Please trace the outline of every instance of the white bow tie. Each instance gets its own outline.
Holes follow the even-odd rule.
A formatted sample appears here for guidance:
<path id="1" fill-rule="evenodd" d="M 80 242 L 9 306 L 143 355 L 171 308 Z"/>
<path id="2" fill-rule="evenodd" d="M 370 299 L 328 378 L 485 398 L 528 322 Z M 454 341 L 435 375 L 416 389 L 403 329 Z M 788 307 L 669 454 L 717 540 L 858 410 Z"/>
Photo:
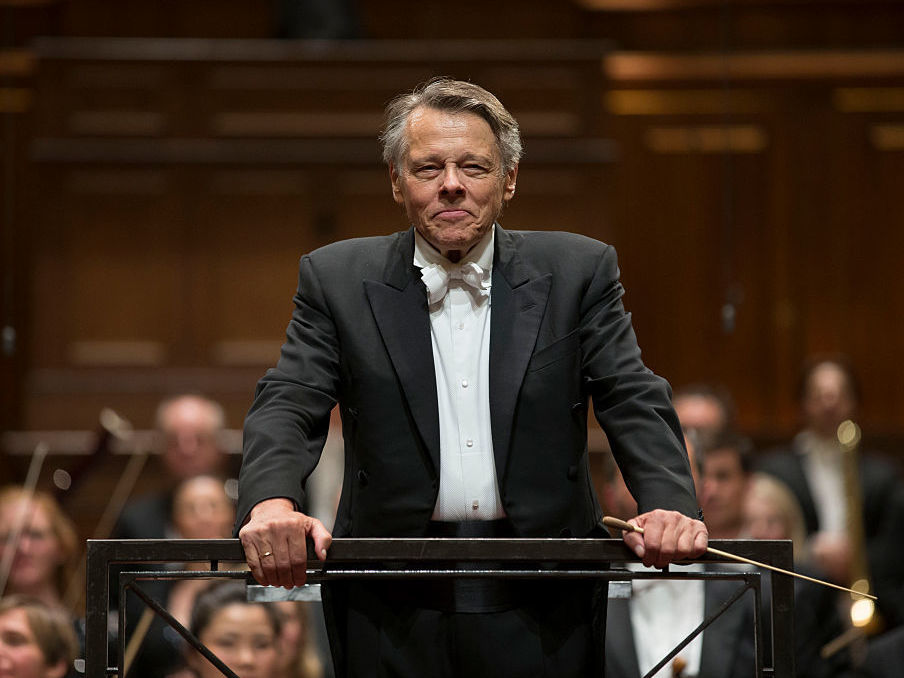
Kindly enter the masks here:
<path id="1" fill-rule="evenodd" d="M 421 275 L 428 292 L 428 300 L 431 305 L 442 300 L 447 293 L 450 280 L 456 279 L 462 281 L 476 290 L 480 296 L 488 296 L 490 288 L 490 274 L 476 263 L 470 262 L 462 265 L 454 265 L 448 269 L 440 264 L 431 264 L 421 269 Z"/>

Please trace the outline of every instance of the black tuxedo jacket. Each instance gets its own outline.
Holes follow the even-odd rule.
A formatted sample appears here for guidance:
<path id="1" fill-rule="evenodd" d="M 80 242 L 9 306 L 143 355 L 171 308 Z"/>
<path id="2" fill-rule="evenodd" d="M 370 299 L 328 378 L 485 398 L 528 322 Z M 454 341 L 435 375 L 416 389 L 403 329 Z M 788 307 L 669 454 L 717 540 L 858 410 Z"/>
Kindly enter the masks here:
<path id="1" fill-rule="evenodd" d="M 559 232 L 509 232 L 497 226 L 491 291 L 490 400 L 493 449 L 503 507 L 520 536 L 586 536 L 597 524 L 601 514 L 590 480 L 587 459 L 587 417 L 590 400 L 641 512 L 655 508 L 675 509 L 693 517 L 698 510 L 679 424 L 670 403 L 670 386 L 643 365 L 628 312 L 624 311 L 615 252 L 610 246 L 582 236 Z M 237 524 L 258 501 L 286 496 L 302 507 L 305 479 L 315 466 L 327 435 L 330 410 L 339 403 L 345 446 L 345 476 L 334 532 L 336 536 L 423 536 L 435 505 L 439 484 L 439 420 L 426 291 L 413 260 L 414 230 L 391 235 L 341 241 L 302 257 L 295 306 L 279 362 L 260 381 L 246 421 Z"/>

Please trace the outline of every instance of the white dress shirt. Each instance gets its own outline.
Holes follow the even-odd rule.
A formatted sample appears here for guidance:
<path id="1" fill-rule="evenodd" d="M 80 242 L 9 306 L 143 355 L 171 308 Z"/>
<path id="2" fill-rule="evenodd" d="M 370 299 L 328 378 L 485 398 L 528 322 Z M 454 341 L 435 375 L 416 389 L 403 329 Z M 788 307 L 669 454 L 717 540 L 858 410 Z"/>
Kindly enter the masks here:
<path id="1" fill-rule="evenodd" d="M 452 274 L 446 295 L 435 303 L 429 305 L 432 345 L 438 397 L 440 433 L 440 488 L 432 519 L 446 521 L 489 520 L 505 517 L 498 488 L 492 442 L 489 400 L 490 289 L 494 248 L 494 228 L 457 263 L 450 262 L 415 231 L 414 264 L 422 269 L 436 263 Z M 455 270 L 472 261 L 488 273 L 483 290 L 478 290 L 456 277 Z"/>
<path id="2" fill-rule="evenodd" d="M 704 620 L 705 593 L 703 580 L 634 579 L 632 583 L 632 597 L 630 603 L 630 614 L 636 654 L 641 675 L 645 675 Z M 690 677 L 699 675 L 701 659 L 703 633 L 694 638 L 677 656 L 685 660 L 686 665 L 682 675 Z M 674 672 L 670 663 L 655 674 L 655 678 L 671 678 Z M 702 563 L 679 567 L 682 572 L 703 572 Z M 627 568 L 637 571 L 653 570 L 640 564 L 630 563 Z"/>
<path id="3" fill-rule="evenodd" d="M 847 533 L 847 503 L 844 499 L 846 495 L 843 467 L 842 449 L 834 439 L 822 439 L 808 432 L 803 432 L 798 435 L 796 447 L 802 454 L 802 465 L 818 516 L 820 532 L 831 533 Z"/>

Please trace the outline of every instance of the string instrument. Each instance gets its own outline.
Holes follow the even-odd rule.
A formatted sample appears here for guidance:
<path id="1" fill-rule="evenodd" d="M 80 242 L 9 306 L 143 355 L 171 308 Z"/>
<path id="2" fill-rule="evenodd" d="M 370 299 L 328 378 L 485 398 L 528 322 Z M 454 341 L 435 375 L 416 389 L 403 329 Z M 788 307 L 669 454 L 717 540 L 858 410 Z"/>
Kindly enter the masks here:
<path id="1" fill-rule="evenodd" d="M 129 440 L 133 430 L 131 424 L 111 409 L 105 407 L 100 414 L 100 430 L 94 451 L 78 465 L 65 489 L 69 497 L 74 496 L 74 490 L 109 454 L 114 440 Z M 116 521 L 131 493 L 147 460 L 148 454 L 147 450 L 134 452 L 119 477 L 101 516 L 91 534 L 94 539 L 108 538 L 112 532 Z M 81 552 L 63 597 L 64 605 L 71 610 L 81 610 L 85 590 L 86 552 Z"/>
<path id="2" fill-rule="evenodd" d="M 100 411 L 98 432 L 94 447 L 90 453 L 81 457 L 76 465 L 69 472 L 59 468 L 53 473 L 53 498 L 63 507 L 70 503 L 86 479 L 109 457 L 113 444 L 116 439 L 126 440 L 131 432 L 131 424 L 109 408 L 105 408 Z"/>

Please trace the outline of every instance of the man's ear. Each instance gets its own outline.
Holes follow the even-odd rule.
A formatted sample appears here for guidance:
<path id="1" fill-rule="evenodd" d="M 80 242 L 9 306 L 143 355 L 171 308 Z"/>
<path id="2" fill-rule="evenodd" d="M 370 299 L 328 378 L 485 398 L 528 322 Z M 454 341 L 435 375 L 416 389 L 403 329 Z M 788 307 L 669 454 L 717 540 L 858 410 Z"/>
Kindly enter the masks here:
<path id="1" fill-rule="evenodd" d="M 518 169 L 518 165 L 515 165 L 505 176 L 503 200 L 507 202 L 512 199 L 515 193 Z"/>
<path id="2" fill-rule="evenodd" d="M 404 204 L 404 197 L 402 192 L 401 183 L 402 179 L 394 163 L 390 161 L 389 170 L 392 188 L 393 197 L 396 203 L 401 205 Z"/>

